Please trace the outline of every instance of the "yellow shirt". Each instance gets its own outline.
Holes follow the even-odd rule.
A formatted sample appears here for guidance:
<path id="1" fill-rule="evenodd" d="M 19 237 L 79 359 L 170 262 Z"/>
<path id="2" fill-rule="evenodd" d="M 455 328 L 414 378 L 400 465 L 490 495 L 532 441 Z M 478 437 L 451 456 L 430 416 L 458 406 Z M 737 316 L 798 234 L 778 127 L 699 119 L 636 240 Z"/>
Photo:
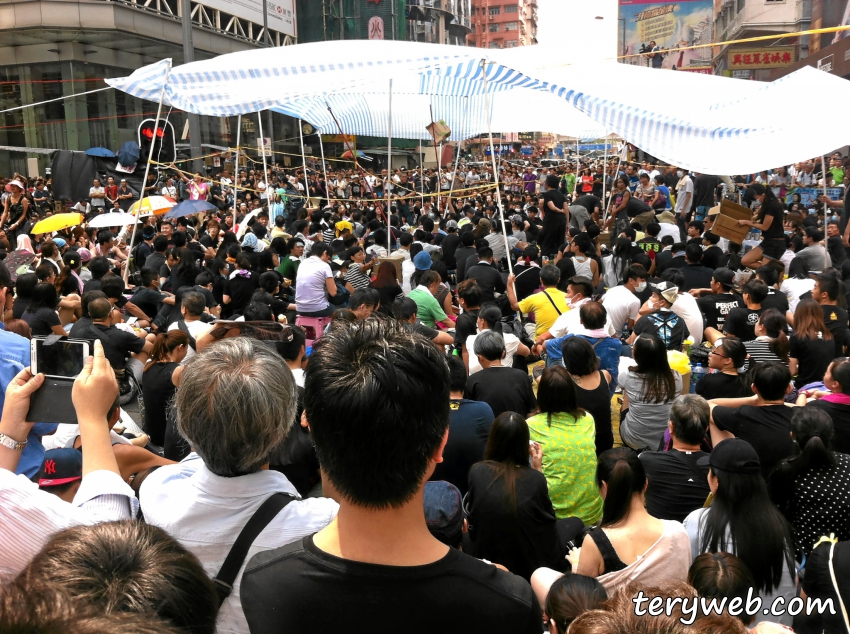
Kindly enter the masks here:
<path id="1" fill-rule="evenodd" d="M 534 312 L 536 323 L 536 337 L 548 331 L 560 314 L 567 312 L 568 308 L 565 293 L 553 287 L 531 295 L 519 303 L 519 309 L 526 314 Z"/>

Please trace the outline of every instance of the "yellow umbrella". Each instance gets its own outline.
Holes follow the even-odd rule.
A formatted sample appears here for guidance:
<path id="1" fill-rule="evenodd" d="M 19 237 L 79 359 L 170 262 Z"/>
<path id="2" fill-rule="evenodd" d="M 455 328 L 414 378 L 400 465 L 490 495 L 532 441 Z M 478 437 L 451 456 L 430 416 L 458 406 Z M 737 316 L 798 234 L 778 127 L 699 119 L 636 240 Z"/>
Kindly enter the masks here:
<path id="1" fill-rule="evenodd" d="M 158 215 L 166 212 L 177 203 L 169 197 L 155 195 L 144 198 L 136 202 L 129 208 L 128 212 L 132 214 L 149 215 L 153 214 Z"/>
<path id="2" fill-rule="evenodd" d="M 84 218 L 82 214 L 78 213 L 63 213 L 53 215 L 38 222 L 32 229 L 30 233 L 37 234 L 50 233 L 81 224 Z"/>

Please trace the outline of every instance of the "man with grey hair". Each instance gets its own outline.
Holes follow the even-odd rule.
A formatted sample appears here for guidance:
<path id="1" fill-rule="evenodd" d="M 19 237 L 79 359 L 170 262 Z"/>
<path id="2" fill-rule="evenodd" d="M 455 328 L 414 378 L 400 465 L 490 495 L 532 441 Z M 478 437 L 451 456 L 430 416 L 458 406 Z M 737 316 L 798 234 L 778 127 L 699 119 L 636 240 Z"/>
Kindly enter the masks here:
<path id="1" fill-rule="evenodd" d="M 710 415 L 708 402 L 700 396 L 691 394 L 677 396 L 671 407 L 667 433 L 659 451 L 644 451 L 639 457 L 644 466 L 649 483 L 646 492 L 646 510 L 656 518 L 681 522 L 692 511 L 703 506 L 710 491 L 707 481 L 708 464 L 701 464 L 700 459 L 709 455 L 701 450 L 708 432 Z"/>
<path id="2" fill-rule="evenodd" d="M 506 352 L 504 339 L 502 335 L 492 330 L 485 330 L 476 336 L 473 351 L 483 369 L 471 376 L 468 380 L 464 398 L 488 403 L 496 417 L 507 411 L 514 411 L 525 417 L 537 410 L 537 404 L 527 372 L 514 368 L 502 366 L 501 362 Z"/>
<path id="3" fill-rule="evenodd" d="M 294 423 L 297 400 L 295 383 L 291 372 L 281 357 L 265 343 L 243 336 L 213 343 L 186 365 L 176 397 L 177 425 L 180 433 L 191 445 L 193 452 L 179 464 L 162 467 L 147 478 L 140 490 L 140 501 L 146 521 L 167 531 L 197 556 L 210 576 L 216 576 L 243 528 L 271 495 L 281 492 L 293 498 L 255 538 L 232 584 L 232 591 L 222 605 L 218 621 L 218 633 L 248 633 L 248 626 L 240 602 L 241 576 L 245 561 L 258 552 L 279 547 L 321 530 L 335 517 L 339 504 L 326 498 L 302 499 L 295 488 L 283 474 L 268 469 L 270 453 L 283 441 Z"/>
<path id="4" fill-rule="evenodd" d="M 202 293 L 195 291 L 187 291 L 182 294 L 180 307 L 181 315 L 180 319 L 170 325 L 168 331 L 178 329 L 189 335 L 191 344 L 183 361 L 183 365 L 189 362 L 196 353 L 194 343 L 213 328 L 212 324 L 205 323 L 201 318 L 204 312 L 206 301 Z"/>

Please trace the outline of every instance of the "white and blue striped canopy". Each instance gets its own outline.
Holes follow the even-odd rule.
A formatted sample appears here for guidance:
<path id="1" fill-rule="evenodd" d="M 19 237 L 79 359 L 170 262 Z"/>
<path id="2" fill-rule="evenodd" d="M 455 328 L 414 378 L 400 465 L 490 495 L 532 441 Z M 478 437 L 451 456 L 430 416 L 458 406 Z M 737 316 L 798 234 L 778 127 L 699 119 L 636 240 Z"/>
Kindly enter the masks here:
<path id="1" fill-rule="evenodd" d="M 308 44 L 235 53 L 170 69 L 163 103 L 194 113 L 225 116 L 271 109 L 305 119 L 327 134 L 338 131 L 328 110 L 329 105 L 345 133 L 387 137 L 389 130 L 389 82 L 392 78 L 392 137 L 422 139 L 432 115 L 447 122 L 456 140 L 487 132 L 486 92 L 490 94 L 493 132 L 544 131 L 583 138 L 598 138 L 611 131 L 664 161 L 696 171 L 719 174 L 749 173 L 818 156 L 850 143 L 850 124 L 841 117 L 815 117 L 800 95 L 827 94 L 839 104 L 850 95 L 850 82 L 806 67 L 771 84 L 610 63 L 562 63 L 558 50 L 538 45 L 498 51 L 407 42 L 349 41 Z M 140 69 L 127 78 L 107 80 L 111 86 L 142 98 L 158 101 L 170 62 L 166 60 Z"/>

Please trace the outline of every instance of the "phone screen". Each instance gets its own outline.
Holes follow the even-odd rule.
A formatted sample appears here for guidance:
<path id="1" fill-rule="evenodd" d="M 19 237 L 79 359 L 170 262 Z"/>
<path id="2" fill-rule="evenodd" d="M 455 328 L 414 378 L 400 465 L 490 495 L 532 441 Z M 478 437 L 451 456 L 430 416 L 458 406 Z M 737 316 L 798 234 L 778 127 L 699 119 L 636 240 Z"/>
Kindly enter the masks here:
<path id="1" fill-rule="evenodd" d="M 74 378 L 83 370 L 87 345 L 82 342 L 59 341 L 49 346 L 44 345 L 44 339 L 33 339 L 35 346 L 35 364 L 38 372 L 48 376 Z"/>

